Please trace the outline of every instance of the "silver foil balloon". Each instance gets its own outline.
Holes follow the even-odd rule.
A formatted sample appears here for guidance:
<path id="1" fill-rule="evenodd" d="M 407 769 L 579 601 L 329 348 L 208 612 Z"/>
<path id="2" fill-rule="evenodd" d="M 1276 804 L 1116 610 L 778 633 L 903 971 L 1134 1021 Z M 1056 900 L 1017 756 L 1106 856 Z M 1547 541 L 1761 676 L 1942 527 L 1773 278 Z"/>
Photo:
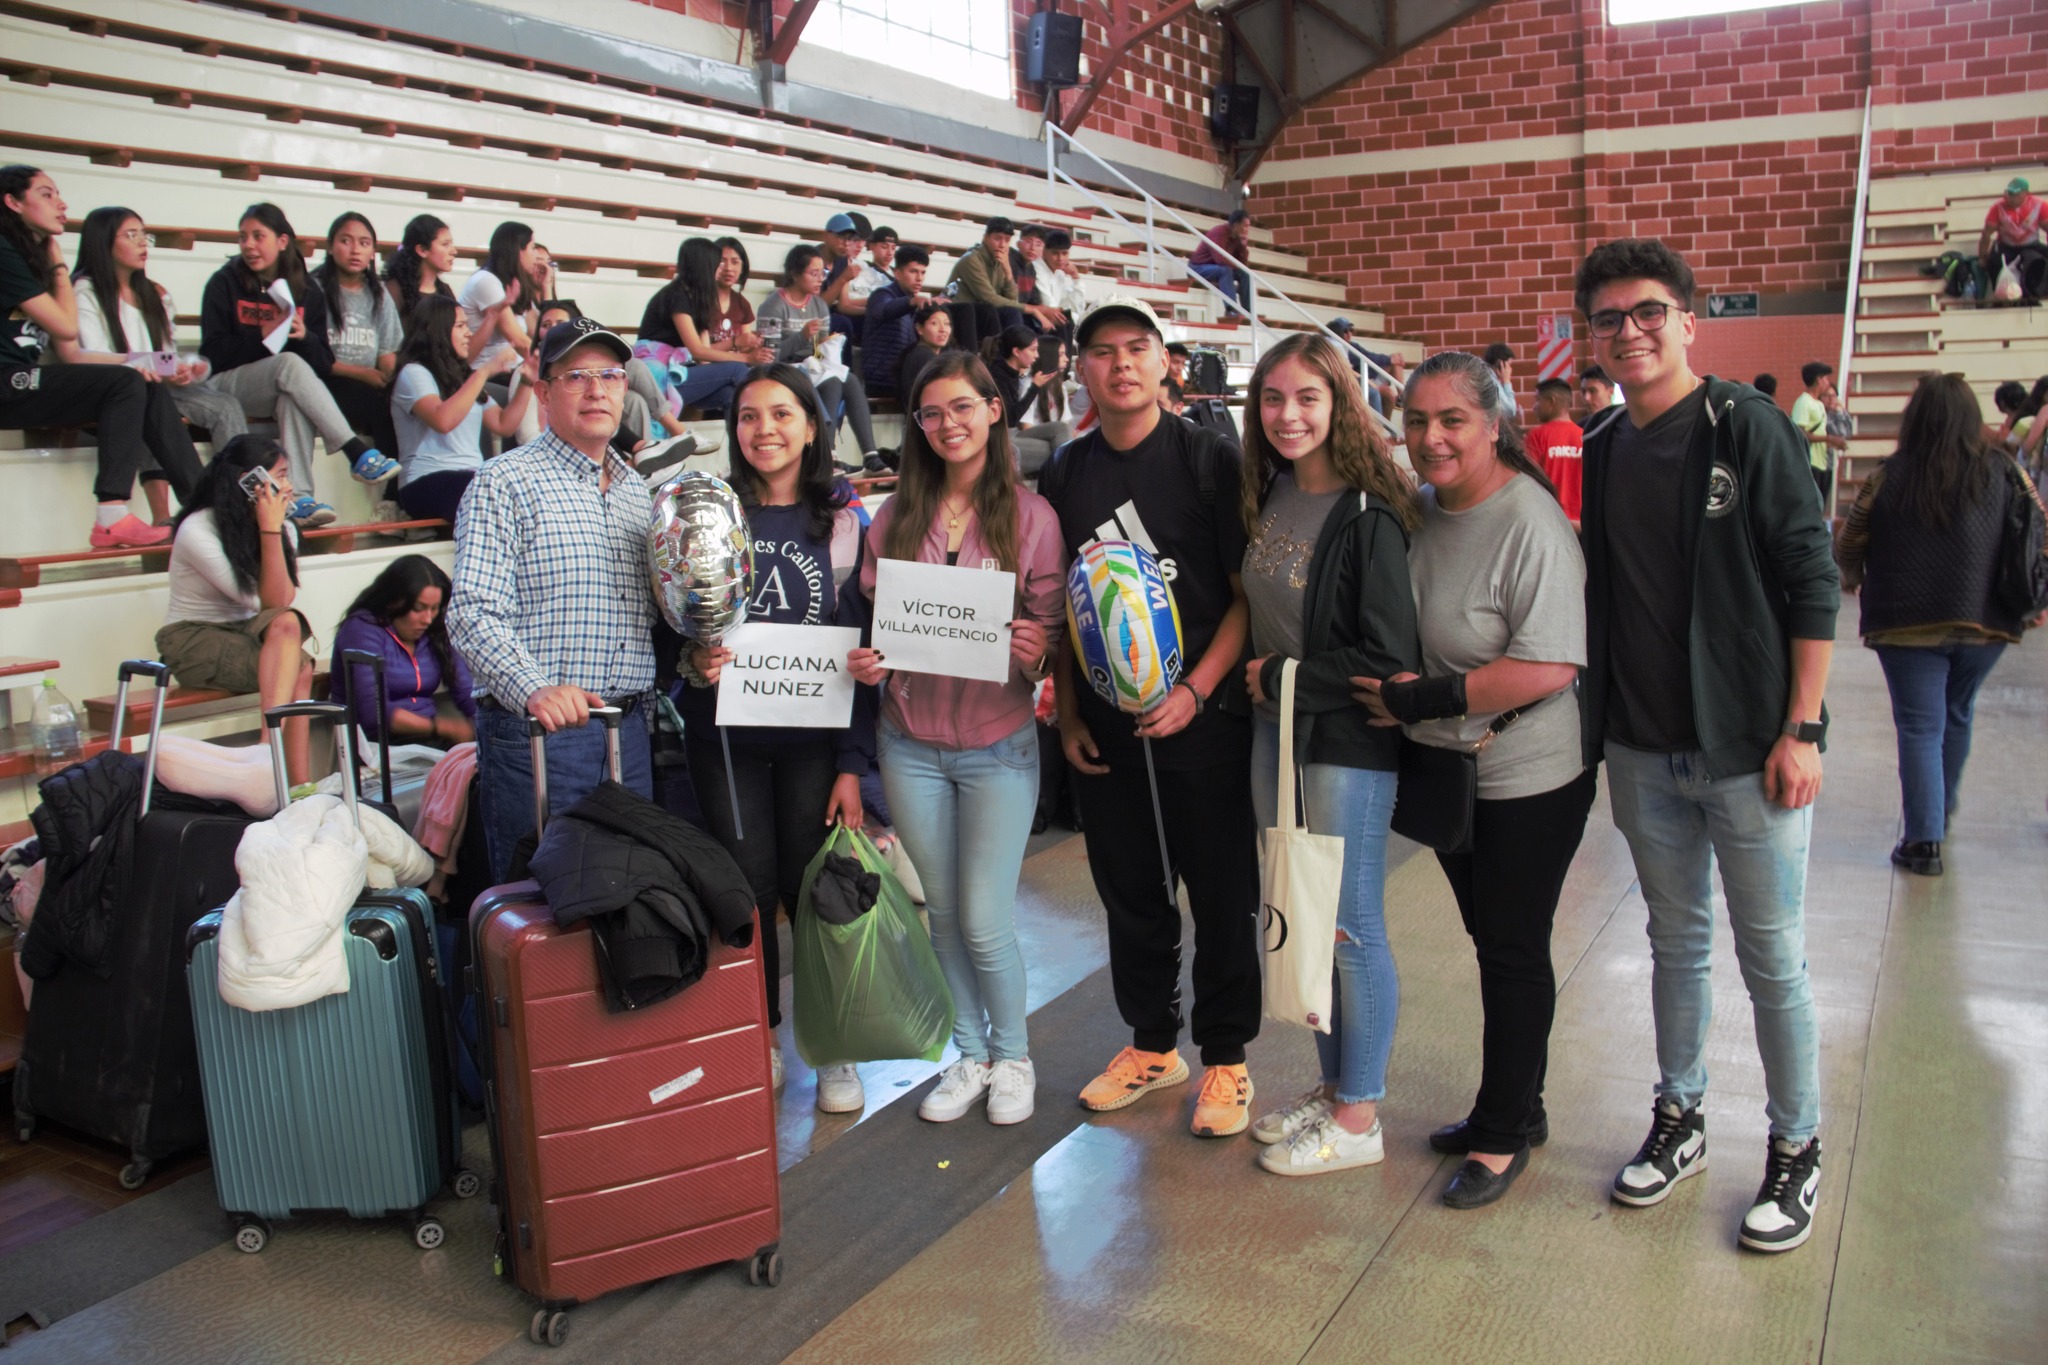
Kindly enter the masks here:
<path id="1" fill-rule="evenodd" d="M 685 472 L 656 491 L 648 541 L 652 585 L 656 600 L 669 625 L 687 638 L 714 647 L 730 629 L 744 621 L 751 580 L 751 539 L 740 501 L 728 483 L 706 472 Z"/>

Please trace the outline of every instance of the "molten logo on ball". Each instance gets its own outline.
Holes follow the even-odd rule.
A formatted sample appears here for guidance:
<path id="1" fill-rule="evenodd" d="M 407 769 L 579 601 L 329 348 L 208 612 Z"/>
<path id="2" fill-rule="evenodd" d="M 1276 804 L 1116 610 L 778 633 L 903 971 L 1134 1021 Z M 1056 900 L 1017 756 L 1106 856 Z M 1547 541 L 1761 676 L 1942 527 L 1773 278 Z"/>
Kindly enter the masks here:
<path id="1" fill-rule="evenodd" d="M 1184 675 L 1178 611 L 1157 561 L 1149 551 L 1129 541 L 1099 541 L 1084 547 L 1068 575 L 1068 602 L 1071 633 L 1091 686 L 1103 699 L 1126 713 L 1143 714 L 1161 702 Z"/>

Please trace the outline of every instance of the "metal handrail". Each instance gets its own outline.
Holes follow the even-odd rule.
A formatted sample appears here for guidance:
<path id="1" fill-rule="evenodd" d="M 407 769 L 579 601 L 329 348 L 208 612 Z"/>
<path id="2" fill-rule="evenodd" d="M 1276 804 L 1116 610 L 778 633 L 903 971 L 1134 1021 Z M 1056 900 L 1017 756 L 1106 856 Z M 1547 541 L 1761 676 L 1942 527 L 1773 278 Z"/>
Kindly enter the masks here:
<path id="1" fill-rule="evenodd" d="M 1057 182 L 1064 181 L 1100 209 L 1134 232 L 1140 230 L 1087 186 L 1057 166 L 1055 134 L 1107 172 L 1147 206 L 1147 221 L 1143 230 L 1149 261 L 1160 254 L 1177 262 L 1185 273 L 1222 299 L 1228 309 L 1245 312 L 1236 299 L 1224 293 L 1220 287 L 1194 271 L 1190 263 L 1158 245 L 1153 214 L 1163 210 L 1179 227 L 1200 239 L 1205 235 L 1170 205 L 1165 204 L 1049 119 L 1045 136 L 1048 194 L 1056 202 Z M 1259 286 L 1293 309 L 1316 330 L 1337 345 L 1339 352 L 1359 355 L 1362 386 L 1376 375 L 1393 384 L 1394 378 L 1351 343 L 1342 338 L 1283 291 L 1269 284 L 1261 275 L 1212 241 L 1209 249 L 1253 280 L 1253 299 L 1256 304 Z M 1261 331 L 1271 331 L 1257 318 L 1255 307 L 1248 316 L 1253 332 L 1254 355 L 1258 353 Z M 1382 414 L 1374 414 L 1389 431 L 1395 430 L 1392 422 Z"/>

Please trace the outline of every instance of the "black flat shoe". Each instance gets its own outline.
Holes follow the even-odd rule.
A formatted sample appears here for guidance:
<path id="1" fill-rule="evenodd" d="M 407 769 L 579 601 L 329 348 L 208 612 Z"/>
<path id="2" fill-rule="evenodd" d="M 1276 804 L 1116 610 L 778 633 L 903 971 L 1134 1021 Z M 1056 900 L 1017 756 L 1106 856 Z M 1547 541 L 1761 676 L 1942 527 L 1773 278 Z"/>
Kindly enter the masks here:
<path id="1" fill-rule="evenodd" d="M 1892 863 L 1906 870 L 1922 876 L 1943 876 L 1942 845 L 1939 841 L 1921 841 L 1909 842 L 1901 841 L 1890 854 Z"/>
<path id="2" fill-rule="evenodd" d="M 1468 1160 L 1461 1164 L 1442 1193 L 1441 1200 L 1449 1208 L 1461 1210 L 1474 1209 L 1496 1201 L 1504 1195 L 1528 1164 L 1530 1148 L 1526 1145 L 1513 1156 L 1509 1166 L 1497 1175 L 1475 1160 Z"/>
<path id="3" fill-rule="evenodd" d="M 1429 1145 L 1436 1152 L 1448 1155 L 1465 1155 L 1471 1151 L 1470 1120 L 1461 1120 L 1433 1131 L 1428 1138 Z M 1548 1136 L 1547 1115 L 1536 1121 L 1526 1134 L 1529 1147 L 1545 1146 Z"/>

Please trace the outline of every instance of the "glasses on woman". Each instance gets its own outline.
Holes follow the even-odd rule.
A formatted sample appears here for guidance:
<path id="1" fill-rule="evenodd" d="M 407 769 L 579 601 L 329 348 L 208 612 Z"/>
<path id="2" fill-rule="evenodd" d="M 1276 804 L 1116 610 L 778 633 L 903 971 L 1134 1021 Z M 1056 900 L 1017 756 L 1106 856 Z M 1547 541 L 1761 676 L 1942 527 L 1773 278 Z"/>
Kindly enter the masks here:
<path id="1" fill-rule="evenodd" d="M 563 385 L 570 393 L 583 393 L 596 386 L 606 391 L 622 390 L 626 384 L 627 370 L 615 367 L 600 369 L 574 369 L 565 371 L 553 377 L 553 382 Z"/>
<path id="2" fill-rule="evenodd" d="M 938 429 L 949 415 L 956 424 L 965 425 L 970 422 L 979 408 L 989 400 L 984 398 L 970 399 L 962 398 L 942 407 L 934 405 L 918 409 L 913 416 L 922 429 L 929 431 Z"/>
<path id="3" fill-rule="evenodd" d="M 1655 301 L 1645 301 L 1628 310 L 1604 310 L 1588 315 L 1588 329 L 1594 338 L 1609 338 L 1619 334 L 1624 318 L 1633 319 L 1639 331 L 1646 333 L 1661 330 L 1671 312 L 1682 310 L 1673 305 Z"/>

